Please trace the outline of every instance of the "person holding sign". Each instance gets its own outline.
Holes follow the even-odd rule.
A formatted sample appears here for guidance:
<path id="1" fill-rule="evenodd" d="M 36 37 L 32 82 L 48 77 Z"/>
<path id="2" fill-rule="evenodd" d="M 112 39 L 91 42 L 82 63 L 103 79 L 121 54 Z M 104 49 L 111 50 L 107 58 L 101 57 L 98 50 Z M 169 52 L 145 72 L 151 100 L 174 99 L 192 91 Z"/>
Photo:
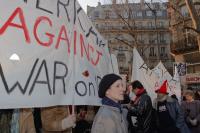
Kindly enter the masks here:
<path id="1" fill-rule="evenodd" d="M 123 87 L 122 78 L 119 76 L 115 74 L 108 74 L 103 77 L 101 81 L 100 81 L 98 94 L 101 99 L 102 97 L 102 104 L 103 104 L 100 108 L 94 119 L 92 127 L 91 133 L 128 133 L 128 130 L 126 118 L 126 113 L 123 109 L 120 103 L 124 98 L 125 88 Z"/>
<path id="2" fill-rule="evenodd" d="M 74 112 L 71 114 L 70 115 L 69 106 L 54 106 L 56 107 L 52 107 L 42 108 L 41 111 L 41 115 L 42 123 L 43 133 L 71 133 L 72 131 L 72 127 L 76 126 L 75 125 L 76 119 Z"/>

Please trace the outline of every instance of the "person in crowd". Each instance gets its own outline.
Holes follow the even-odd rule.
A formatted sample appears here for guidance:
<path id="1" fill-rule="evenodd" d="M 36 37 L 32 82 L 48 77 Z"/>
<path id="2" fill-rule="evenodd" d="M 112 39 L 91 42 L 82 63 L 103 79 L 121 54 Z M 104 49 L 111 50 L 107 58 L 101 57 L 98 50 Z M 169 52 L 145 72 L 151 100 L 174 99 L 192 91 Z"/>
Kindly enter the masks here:
<path id="1" fill-rule="evenodd" d="M 158 129 L 158 133 L 190 133 L 190 132 L 185 122 L 184 117 L 183 111 L 182 111 L 180 106 L 177 100 L 174 99 L 169 96 L 168 97 L 167 86 L 167 80 L 164 81 L 164 82 L 158 90 L 156 90 L 157 96 L 157 97 L 154 102 L 154 106 L 157 111 Z"/>
<path id="2" fill-rule="evenodd" d="M 103 104 L 98 111 L 94 119 L 91 131 L 91 133 L 128 133 L 128 128 L 126 119 L 126 115 L 127 111 L 123 109 L 120 103 L 120 101 L 124 100 L 125 87 L 123 87 L 122 78 L 119 76 L 115 74 L 108 74 L 104 76 L 101 81 L 100 81 L 98 94 L 101 99 L 102 97 L 102 104 Z"/>
<path id="3" fill-rule="evenodd" d="M 194 95 L 193 91 L 189 90 L 186 90 L 184 94 L 186 98 L 186 101 L 182 102 L 181 106 L 184 112 L 185 119 L 188 126 L 191 132 L 192 133 L 200 133 L 200 101 L 198 100 L 194 100 Z"/>
<path id="4" fill-rule="evenodd" d="M 11 129 L 10 131 L 11 127 L 11 123 L 13 111 L 13 109 L 1 109 L 0 112 L 0 133 L 11 133 Z"/>
<path id="5" fill-rule="evenodd" d="M 34 123 L 33 110 L 32 108 L 23 108 L 25 109 L 20 109 L 19 120 L 19 133 L 36 133 L 35 127 Z"/>
<path id="6" fill-rule="evenodd" d="M 174 93 L 173 95 L 172 93 L 171 98 L 173 98 L 173 99 L 178 101 L 178 99 L 176 95 Z"/>
<path id="7" fill-rule="evenodd" d="M 53 106 L 55 107 L 51 107 L 41 108 L 41 115 L 42 125 L 43 133 L 70 133 L 72 132 L 72 128 L 75 127 L 76 117 L 74 113 L 70 114 L 70 110 L 69 106 Z"/>
<path id="8" fill-rule="evenodd" d="M 155 129 L 155 122 L 153 122 L 153 111 L 152 102 L 150 97 L 147 93 L 142 84 L 140 81 L 136 80 L 131 83 L 130 88 L 130 96 L 132 102 L 130 108 L 128 112 L 127 118 L 129 123 L 129 131 L 132 133 L 153 133 Z M 133 99 L 133 97 L 131 97 L 135 95 L 137 96 Z M 134 94 L 131 94 L 132 93 L 134 93 Z"/>
<path id="9" fill-rule="evenodd" d="M 77 119 L 76 126 L 74 130 L 75 133 L 87 133 L 85 132 L 89 131 L 90 127 L 90 125 L 88 121 L 86 120 L 87 110 L 87 106 L 79 106 L 77 107 L 77 111 L 78 115 L 77 113 Z"/>
<path id="10" fill-rule="evenodd" d="M 195 100 L 200 100 L 200 90 L 197 90 L 195 93 Z"/>

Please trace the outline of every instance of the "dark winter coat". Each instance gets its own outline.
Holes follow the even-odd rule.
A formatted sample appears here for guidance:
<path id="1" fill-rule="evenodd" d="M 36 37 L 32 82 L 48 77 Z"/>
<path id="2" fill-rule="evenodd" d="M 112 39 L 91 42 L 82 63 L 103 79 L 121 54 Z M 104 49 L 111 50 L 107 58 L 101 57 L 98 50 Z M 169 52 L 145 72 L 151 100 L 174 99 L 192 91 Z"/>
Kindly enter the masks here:
<path id="1" fill-rule="evenodd" d="M 196 100 L 195 101 L 189 102 L 184 101 L 181 105 L 182 109 L 183 109 L 186 122 L 191 132 L 192 133 L 200 133 L 200 101 Z M 189 119 L 193 119 L 193 118 L 197 119 L 198 123 L 197 121 L 198 125 L 196 126 L 192 126 L 188 120 Z"/>
<path id="2" fill-rule="evenodd" d="M 177 128 L 178 128 L 181 133 L 190 133 L 190 132 L 185 122 L 184 118 L 184 114 L 177 100 L 174 99 L 168 96 L 166 106 L 172 119 L 173 119 L 175 123 Z M 157 103 L 158 103 L 157 99 L 155 99 L 154 103 L 154 107 L 157 111 Z"/>
<path id="3" fill-rule="evenodd" d="M 137 104 L 134 104 L 132 108 L 129 110 L 127 118 L 129 123 L 129 130 L 131 130 L 131 132 L 142 133 L 149 133 L 153 132 L 155 125 L 154 127 L 155 122 L 153 122 L 153 110 L 151 98 L 146 94 L 148 93 L 143 93 L 138 100 Z M 133 116 L 135 116 L 137 120 L 136 126 L 133 125 L 131 118 Z"/>

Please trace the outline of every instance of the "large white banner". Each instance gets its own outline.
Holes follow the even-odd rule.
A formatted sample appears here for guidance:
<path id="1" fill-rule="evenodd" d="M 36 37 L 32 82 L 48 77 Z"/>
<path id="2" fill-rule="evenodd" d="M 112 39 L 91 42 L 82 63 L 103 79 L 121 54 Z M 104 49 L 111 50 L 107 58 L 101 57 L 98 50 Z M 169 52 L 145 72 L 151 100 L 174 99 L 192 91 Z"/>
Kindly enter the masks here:
<path id="1" fill-rule="evenodd" d="M 141 82 L 149 95 L 151 97 L 152 101 L 156 98 L 155 87 L 157 81 L 158 81 L 157 77 L 148 67 L 136 49 L 135 47 L 133 50 L 133 59 L 132 72 L 132 76 L 131 81 L 138 80 Z"/>
<path id="2" fill-rule="evenodd" d="M 180 78 L 177 70 L 175 66 L 175 69 L 174 76 L 172 77 L 165 67 L 162 62 L 158 62 L 160 63 L 153 69 L 152 70 L 158 77 L 159 80 L 158 81 L 156 84 L 156 88 L 158 89 L 163 83 L 166 79 L 168 82 L 168 89 L 169 95 L 171 95 L 175 94 L 177 97 L 180 103 L 181 99 L 181 93 Z"/>
<path id="3" fill-rule="evenodd" d="M 80 6 L 77 0 L 2 0 L 0 6 L 0 89 L 0 108 L 39 107 L 55 105 L 65 105 L 69 104 L 80 105 L 84 104 L 93 105 L 98 105 L 100 100 L 98 97 L 98 85 L 102 76 L 108 73 L 111 63 L 107 43 L 97 31 Z M 18 56 L 19 60 L 10 60 L 10 57 L 14 54 Z"/>
<path id="4" fill-rule="evenodd" d="M 111 54 L 111 64 L 112 64 L 110 69 L 111 69 L 112 72 L 119 75 L 119 71 L 118 62 L 116 56 L 113 54 Z"/>

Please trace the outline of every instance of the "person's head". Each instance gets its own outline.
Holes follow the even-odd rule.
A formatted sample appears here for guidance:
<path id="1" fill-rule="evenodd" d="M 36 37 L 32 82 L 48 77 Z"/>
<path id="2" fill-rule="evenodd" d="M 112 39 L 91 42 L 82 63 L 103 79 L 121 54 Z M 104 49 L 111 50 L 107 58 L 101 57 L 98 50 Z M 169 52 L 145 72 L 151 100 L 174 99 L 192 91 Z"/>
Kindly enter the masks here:
<path id="1" fill-rule="evenodd" d="M 176 100 L 178 100 L 177 96 L 174 94 L 172 94 L 171 97 Z"/>
<path id="2" fill-rule="evenodd" d="M 119 76 L 115 74 L 108 74 L 104 76 L 100 82 L 99 86 L 99 90 L 98 93 L 100 98 L 104 98 L 105 96 L 115 101 L 116 102 L 123 100 L 124 100 L 124 95 L 126 88 L 123 87 L 122 78 Z"/>
<path id="3" fill-rule="evenodd" d="M 136 80 L 132 82 L 130 87 L 131 87 L 130 91 L 131 91 L 135 94 L 137 94 L 138 91 L 142 89 L 144 89 L 144 88 L 141 82 L 137 80 Z"/>
<path id="4" fill-rule="evenodd" d="M 157 99 L 160 101 L 166 100 L 167 96 L 168 96 L 167 87 L 167 80 L 165 80 L 161 86 L 160 88 L 155 91 L 157 94 Z"/>
<path id="5" fill-rule="evenodd" d="M 192 90 L 186 90 L 184 93 L 184 95 L 186 99 L 186 101 L 190 102 L 194 100 L 194 94 Z"/>

